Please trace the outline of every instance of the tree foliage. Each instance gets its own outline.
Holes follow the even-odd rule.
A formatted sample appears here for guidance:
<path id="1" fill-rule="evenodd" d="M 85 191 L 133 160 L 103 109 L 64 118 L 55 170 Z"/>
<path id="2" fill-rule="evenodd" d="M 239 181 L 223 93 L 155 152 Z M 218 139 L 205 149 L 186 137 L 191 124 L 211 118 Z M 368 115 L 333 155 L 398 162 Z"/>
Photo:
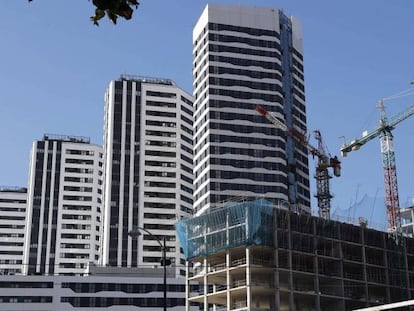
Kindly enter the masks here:
<path id="1" fill-rule="evenodd" d="M 111 20 L 115 25 L 118 17 L 122 17 L 127 20 L 131 19 L 133 14 L 134 8 L 137 9 L 139 4 L 138 0 L 92 0 L 92 1 L 96 8 L 95 11 L 95 15 L 90 18 L 96 26 L 98 25 L 98 21 L 106 15 Z"/>
<path id="2" fill-rule="evenodd" d="M 95 14 L 89 18 L 95 25 L 99 25 L 99 21 L 106 15 L 115 25 L 119 16 L 129 21 L 132 17 L 134 10 L 138 8 L 139 4 L 138 0 L 92 0 L 92 2 L 95 7 Z M 28 0 L 30 2 L 34 0 Z"/>

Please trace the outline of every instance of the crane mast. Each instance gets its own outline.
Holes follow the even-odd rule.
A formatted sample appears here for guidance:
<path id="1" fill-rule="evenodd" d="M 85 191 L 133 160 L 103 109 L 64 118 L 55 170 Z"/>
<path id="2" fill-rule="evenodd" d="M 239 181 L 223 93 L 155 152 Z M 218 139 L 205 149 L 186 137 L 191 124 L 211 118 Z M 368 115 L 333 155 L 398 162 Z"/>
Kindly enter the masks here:
<path id="1" fill-rule="evenodd" d="M 308 151 L 313 157 L 317 156 L 318 160 L 316 166 L 316 174 L 315 174 L 317 194 L 315 196 L 318 202 L 318 213 L 321 218 L 330 219 L 330 212 L 332 195 L 330 192 L 330 186 L 329 181 L 332 177 L 329 173 L 328 168 L 331 167 L 335 176 L 338 177 L 340 176 L 341 163 L 336 156 L 332 158 L 327 151 L 323 142 L 321 134 L 319 130 L 314 131 L 315 138 L 318 142 L 318 146 L 317 148 L 311 145 L 306 138 L 306 136 L 293 129 L 288 128 L 285 123 L 284 123 L 271 114 L 261 105 L 256 105 L 256 111 L 258 112 L 272 123 L 278 128 L 284 131 L 288 135 L 294 138 L 297 142 L 306 147 Z"/>
<path id="2" fill-rule="evenodd" d="M 414 104 L 395 116 L 388 121 L 385 111 L 384 103 L 383 99 L 378 103 L 377 107 L 380 111 L 380 120 L 378 128 L 364 135 L 359 139 L 354 140 L 349 144 L 344 144 L 341 149 L 341 153 L 345 157 L 348 152 L 358 150 L 363 145 L 369 141 L 379 136 L 380 142 L 383 170 L 385 196 L 385 204 L 387 219 L 387 227 L 389 232 L 395 232 L 399 231 L 401 227 L 399 199 L 396 165 L 392 131 L 397 124 L 414 114 Z"/>
<path id="3" fill-rule="evenodd" d="M 389 231 L 395 231 L 401 227 L 400 215 L 399 214 L 400 209 L 399 200 L 399 196 L 397 178 L 395 156 L 393 145 L 393 137 L 391 131 L 384 131 L 380 137 L 381 150 L 383 166 L 384 181 L 385 199 L 385 204 L 387 219 L 387 227 Z"/>
<path id="4" fill-rule="evenodd" d="M 331 200 L 333 196 L 330 192 L 330 179 L 333 177 L 328 173 L 328 168 L 331 167 L 333 168 L 335 176 L 340 176 L 340 162 L 335 155 L 333 158 L 329 156 L 322 139 L 322 136 L 319 130 L 314 130 L 314 136 L 318 143 L 317 154 L 318 160 L 316 166 L 316 172 L 315 176 L 316 182 L 317 192 L 315 196 L 318 202 L 318 213 L 320 218 L 326 219 L 330 219 Z"/>
<path id="5" fill-rule="evenodd" d="M 396 167 L 395 154 L 393 144 L 393 136 L 391 132 L 391 128 L 387 126 L 387 120 L 383 100 L 381 100 L 378 105 L 381 115 L 380 126 L 384 129 L 380 131 L 380 141 L 384 180 L 385 200 L 385 204 L 387 220 L 387 227 L 389 231 L 397 231 L 397 229 L 401 228 L 399 197 Z"/>

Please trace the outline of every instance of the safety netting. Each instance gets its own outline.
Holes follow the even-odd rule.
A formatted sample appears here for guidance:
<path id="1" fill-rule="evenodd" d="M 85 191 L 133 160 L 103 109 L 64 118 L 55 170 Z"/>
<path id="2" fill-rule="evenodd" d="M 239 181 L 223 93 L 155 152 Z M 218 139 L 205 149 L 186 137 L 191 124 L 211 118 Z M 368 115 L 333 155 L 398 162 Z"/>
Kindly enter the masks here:
<path id="1" fill-rule="evenodd" d="M 241 246 L 259 245 L 274 246 L 274 240 L 275 220 L 274 213 L 275 207 L 271 202 L 264 199 L 258 199 L 253 201 L 237 202 L 227 202 L 213 209 L 206 210 L 203 214 L 183 219 L 176 224 L 176 230 L 186 259 L 189 259 L 200 256 L 206 256 L 223 250 Z"/>

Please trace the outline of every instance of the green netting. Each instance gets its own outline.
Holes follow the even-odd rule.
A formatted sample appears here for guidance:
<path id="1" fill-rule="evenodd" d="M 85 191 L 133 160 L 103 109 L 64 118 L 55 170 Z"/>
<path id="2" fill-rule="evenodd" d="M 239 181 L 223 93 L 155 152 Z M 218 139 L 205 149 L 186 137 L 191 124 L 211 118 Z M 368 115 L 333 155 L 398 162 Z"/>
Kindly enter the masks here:
<path id="1" fill-rule="evenodd" d="M 228 202 L 219 207 L 207 211 L 201 215 L 181 220 L 176 225 L 176 230 L 186 259 L 212 254 L 219 251 L 239 246 L 260 245 L 265 245 L 272 246 L 274 242 L 274 233 L 275 227 L 273 214 L 274 208 L 272 203 L 264 199 L 257 199 L 259 200 L 244 202 Z"/>

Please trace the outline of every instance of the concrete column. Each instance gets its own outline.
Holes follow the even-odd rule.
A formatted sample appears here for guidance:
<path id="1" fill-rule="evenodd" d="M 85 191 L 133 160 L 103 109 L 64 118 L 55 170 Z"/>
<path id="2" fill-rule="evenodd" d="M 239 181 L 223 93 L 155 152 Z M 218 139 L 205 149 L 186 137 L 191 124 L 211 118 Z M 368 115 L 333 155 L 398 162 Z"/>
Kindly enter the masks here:
<path id="1" fill-rule="evenodd" d="M 293 276 L 292 269 L 293 271 L 292 254 L 292 238 L 290 220 L 290 213 L 288 213 L 287 221 L 288 223 L 288 250 L 289 270 L 289 306 L 290 310 L 295 310 L 294 304 L 293 285 Z"/>
<path id="2" fill-rule="evenodd" d="M 186 261 L 186 282 L 185 291 L 186 303 L 186 307 L 185 311 L 190 311 L 190 304 L 189 300 L 190 296 L 190 283 L 189 278 L 190 272 L 189 268 L 188 261 Z"/>
<path id="3" fill-rule="evenodd" d="M 227 309 L 227 310 L 231 310 L 231 298 L 230 294 L 231 284 L 230 270 L 231 260 L 230 250 L 227 250 L 226 253 L 226 263 L 225 261 L 226 267 L 226 273 L 227 291 L 226 295 L 227 303 L 226 301 Z"/>
<path id="4" fill-rule="evenodd" d="M 246 258 L 246 283 L 247 291 L 246 295 L 247 301 L 247 310 L 250 310 L 252 306 L 251 305 L 251 279 L 250 260 L 250 248 L 248 247 L 247 246 L 245 254 Z"/>
<path id="5" fill-rule="evenodd" d="M 364 239 L 364 230 L 361 228 L 360 227 L 361 237 L 362 257 L 363 268 L 364 280 L 365 294 L 366 304 L 367 308 L 369 306 L 368 299 L 369 294 L 368 289 L 368 285 L 367 281 L 368 277 L 367 276 L 366 259 L 365 246 L 362 242 Z"/>
<path id="6" fill-rule="evenodd" d="M 207 284 L 208 279 L 207 277 L 208 273 L 207 258 L 205 257 L 203 261 L 203 268 L 205 269 L 205 273 L 203 278 L 204 282 L 203 287 L 204 285 L 204 295 L 203 299 L 204 303 L 204 311 L 208 311 L 208 303 L 207 299 L 208 289 L 208 282 Z"/>
<path id="7" fill-rule="evenodd" d="M 275 306 L 271 306 L 276 310 L 279 310 L 280 308 L 280 289 L 279 276 L 279 272 L 278 253 L 278 249 L 276 248 L 274 253 L 275 259 L 274 261 L 275 265 L 275 269 L 273 269 L 274 273 L 274 283 L 275 293 L 273 301 L 274 305 Z"/>

